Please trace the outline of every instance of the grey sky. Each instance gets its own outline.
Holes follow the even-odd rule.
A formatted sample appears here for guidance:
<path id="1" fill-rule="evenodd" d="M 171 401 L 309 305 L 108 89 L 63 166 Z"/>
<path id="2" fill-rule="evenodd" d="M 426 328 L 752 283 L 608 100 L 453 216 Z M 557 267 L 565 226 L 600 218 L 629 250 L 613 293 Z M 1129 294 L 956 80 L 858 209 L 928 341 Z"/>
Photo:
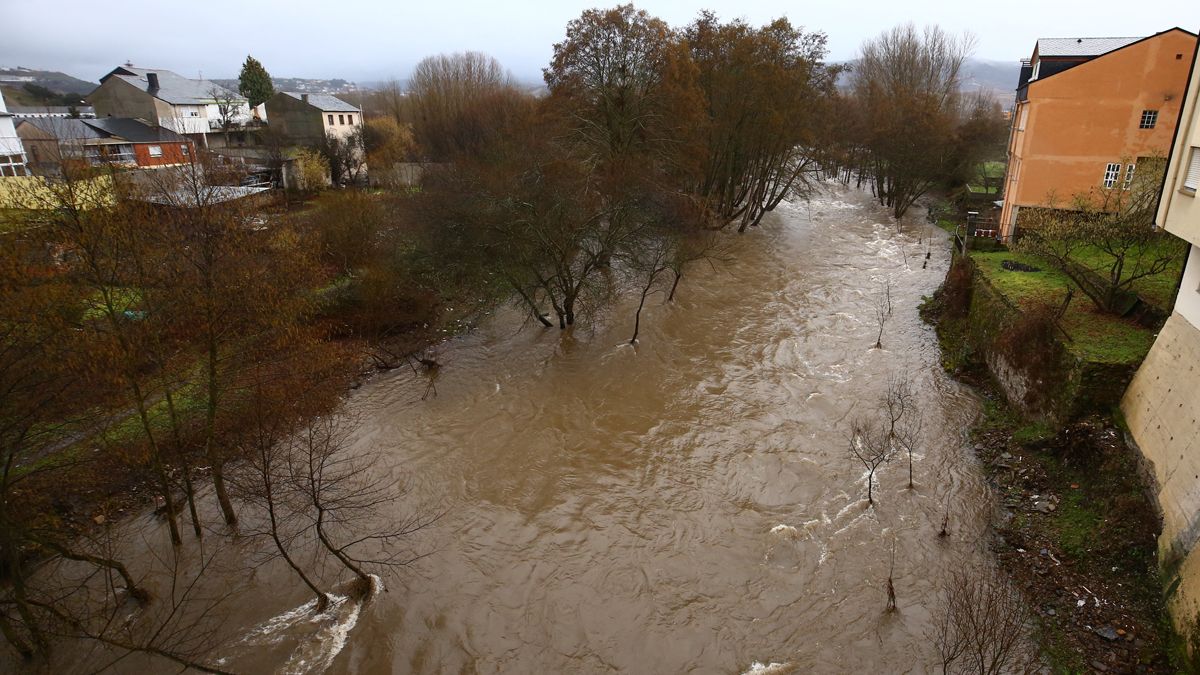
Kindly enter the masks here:
<path id="1" fill-rule="evenodd" d="M 170 69 L 186 75 L 234 78 L 247 52 L 262 60 L 272 75 L 367 80 L 403 77 L 424 55 L 472 49 L 492 54 L 521 79 L 537 79 L 566 23 L 587 7 L 615 5 L 584 1 L 416 0 L 211 0 L 207 2 L 143 2 L 97 3 L 93 0 L 60 0 L 46 4 L 15 0 L 0 0 L 0 21 L 6 28 L 0 47 L 0 65 L 58 70 L 91 81 L 128 59 L 137 65 Z M 1036 37 L 1147 35 L 1176 25 L 1194 31 L 1200 28 L 1200 2 L 1189 0 L 1132 3 L 1127 0 L 1010 0 L 1001 4 L 962 0 L 647 0 L 635 4 L 677 26 L 686 23 L 702 8 L 710 8 L 723 18 L 741 17 L 758 24 L 783 14 L 795 23 L 828 33 L 831 60 L 853 59 L 861 40 L 900 22 L 936 23 L 954 32 L 969 30 L 978 37 L 977 58 L 1012 61 L 1028 55 Z"/>

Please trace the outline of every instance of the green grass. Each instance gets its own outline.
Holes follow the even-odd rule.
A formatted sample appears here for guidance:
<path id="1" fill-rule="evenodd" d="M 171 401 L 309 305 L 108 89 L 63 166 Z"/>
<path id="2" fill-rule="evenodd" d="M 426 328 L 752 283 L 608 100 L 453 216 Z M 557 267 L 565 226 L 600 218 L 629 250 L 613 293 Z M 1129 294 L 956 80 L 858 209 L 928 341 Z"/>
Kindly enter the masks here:
<path id="1" fill-rule="evenodd" d="M 974 194 L 998 194 L 1000 189 L 996 186 L 986 187 L 978 185 L 974 185 L 968 184 L 967 187 L 970 192 Z"/>
<path id="2" fill-rule="evenodd" d="M 1133 282 L 1131 289 L 1146 301 L 1165 311 L 1170 311 L 1173 305 L 1175 292 L 1182 274 L 1188 248 L 1184 241 L 1171 237 L 1164 237 L 1151 245 L 1142 254 L 1148 263 L 1161 255 L 1174 255 L 1174 261 L 1160 274 L 1144 277 Z M 1093 247 L 1079 252 L 1073 257 L 1077 262 L 1104 278 L 1108 278 L 1114 258 L 1106 253 Z"/>
<path id="3" fill-rule="evenodd" d="M 1022 445 L 1027 445 L 1049 439 L 1054 436 L 1054 430 L 1046 424 L 1039 422 L 1034 422 L 1016 429 L 1012 435 L 1012 440 Z"/>
<path id="4" fill-rule="evenodd" d="M 1084 360 L 1107 364 L 1137 364 L 1143 359 L 1154 341 L 1153 332 L 1131 321 L 1098 311 L 1084 294 L 1077 291 L 1068 310 L 1059 323 L 1070 337 L 1065 346 L 1073 354 Z M 1042 304 L 1059 307 L 1072 283 L 1066 276 L 1052 269 L 1043 261 L 1032 256 L 1010 252 L 973 252 L 972 258 L 993 287 L 1019 307 L 1027 308 Z M 1003 269 L 1002 264 L 1007 259 L 1040 268 L 1039 272 L 1016 272 Z"/>
<path id="5" fill-rule="evenodd" d="M 1075 558 L 1080 558 L 1086 555 L 1089 544 L 1095 540 L 1098 530 L 1103 520 L 1085 501 L 1080 491 L 1076 490 L 1066 493 L 1058 505 L 1055 519 L 1059 535 L 1059 543 L 1065 552 Z"/>
<path id="6" fill-rule="evenodd" d="M 1006 166 L 1005 162 L 999 161 L 988 161 L 981 164 L 983 174 L 989 177 L 998 178 L 1003 176 Z"/>

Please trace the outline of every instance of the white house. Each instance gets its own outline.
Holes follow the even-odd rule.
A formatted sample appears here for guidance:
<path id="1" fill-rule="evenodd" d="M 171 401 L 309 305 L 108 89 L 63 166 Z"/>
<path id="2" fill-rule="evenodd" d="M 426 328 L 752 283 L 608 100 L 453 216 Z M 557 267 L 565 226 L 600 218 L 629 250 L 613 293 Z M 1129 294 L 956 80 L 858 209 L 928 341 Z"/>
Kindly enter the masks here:
<path id="1" fill-rule="evenodd" d="M 100 79 L 101 85 L 86 98 L 94 107 L 97 118 L 109 116 L 135 118 L 156 121 L 161 126 L 186 135 L 198 136 L 200 141 L 207 142 L 207 134 L 221 131 L 226 121 L 238 126 L 250 122 L 252 118 L 247 99 L 239 94 L 208 80 L 187 78 L 168 70 L 139 68 L 128 64 L 115 69 Z"/>
<path id="2" fill-rule="evenodd" d="M 2 93 L 0 93 L 0 175 L 6 176 L 29 175 L 26 157 L 21 139 L 17 135 L 12 114 L 7 109 Z"/>

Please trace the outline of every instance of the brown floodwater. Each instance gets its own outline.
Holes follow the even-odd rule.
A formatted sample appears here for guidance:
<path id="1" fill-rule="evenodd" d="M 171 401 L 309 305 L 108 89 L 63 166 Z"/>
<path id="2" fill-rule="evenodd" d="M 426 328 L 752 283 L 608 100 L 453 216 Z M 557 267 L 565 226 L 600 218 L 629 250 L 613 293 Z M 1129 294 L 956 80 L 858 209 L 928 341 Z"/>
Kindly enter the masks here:
<path id="1" fill-rule="evenodd" d="M 917 315 L 919 300 L 939 286 L 950 260 L 946 236 L 914 212 L 899 228 L 866 194 L 829 185 L 809 202 L 786 203 L 745 236 L 729 233 L 729 262 L 692 268 L 671 305 L 654 295 L 644 315 L 640 343 L 631 348 L 632 307 L 623 304 L 567 333 L 531 326 L 507 312 L 441 347 L 437 395 L 422 400 L 424 378 L 404 369 L 379 376 L 350 396 L 350 408 L 363 419 L 354 439 L 410 475 L 414 493 L 400 508 L 444 508 L 446 515 L 414 544 L 428 555 L 386 582 L 389 590 L 359 609 L 344 601 L 325 622 L 310 619 L 301 585 L 278 574 L 253 573 L 224 623 L 243 637 L 217 649 L 226 667 L 245 672 L 422 673 L 563 673 L 928 672 L 938 663 L 929 633 L 940 581 L 949 570 L 990 562 L 986 544 L 988 492 L 965 435 L 980 407 L 972 394 L 941 371 L 936 337 Z M 866 474 L 846 454 L 849 419 L 875 410 L 891 374 L 913 378 L 924 422 L 912 491 L 907 488 L 907 462 L 900 457 L 878 472 L 875 508 L 866 506 Z M 875 350 L 874 301 L 891 278 L 893 313 Z M 893 541 L 897 613 L 884 612 Z M 951 537 L 936 536 L 948 508 Z M 932 235 L 931 259 L 921 268 Z"/>

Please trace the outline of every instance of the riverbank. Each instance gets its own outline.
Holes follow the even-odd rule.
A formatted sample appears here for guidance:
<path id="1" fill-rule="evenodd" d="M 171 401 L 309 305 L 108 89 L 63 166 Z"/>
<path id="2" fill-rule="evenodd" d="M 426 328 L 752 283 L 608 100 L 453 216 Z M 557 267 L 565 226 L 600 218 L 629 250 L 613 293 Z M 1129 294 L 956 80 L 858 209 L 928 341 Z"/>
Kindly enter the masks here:
<path id="1" fill-rule="evenodd" d="M 992 545 L 1000 567 L 1022 591 L 1035 618 L 1035 636 L 1045 662 L 1056 673 L 1100 672 L 1165 673 L 1187 671 L 1180 640 L 1174 633 L 1166 610 L 1157 557 L 1157 539 L 1162 523 L 1144 479 L 1137 450 L 1127 446 L 1118 420 L 1096 412 L 1054 428 L 1011 407 L 983 363 L 961 358 L 962 318 L 953 316 L 956 300 L 951 278 L 922 309 L 922 316 L 937 329 L 943 350 L 943 365 L 959 380 L 973 386 L 984 400 L 984 411 L 969 435 L 996 498 Z"/>

